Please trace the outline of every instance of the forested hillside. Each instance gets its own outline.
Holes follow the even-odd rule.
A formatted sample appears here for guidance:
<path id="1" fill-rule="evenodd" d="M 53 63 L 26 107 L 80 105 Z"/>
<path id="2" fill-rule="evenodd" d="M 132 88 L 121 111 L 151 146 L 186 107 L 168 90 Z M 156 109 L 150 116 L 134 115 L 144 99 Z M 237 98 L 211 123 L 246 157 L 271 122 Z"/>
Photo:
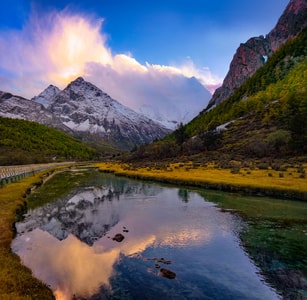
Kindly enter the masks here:
<path id="1" fill-rule="evenodd" d="M 38 163 L 63 160 L 89 160 L 97 157 L 98 156 L 96 151 L 80 141 L 52 128 L 33 122 L 22 120 L 6 118 L 0 117 L 0 165 L 12 165 L 19 164 Z"/>
<path id="2" fill-rule="evenodd" d="M 219 157 L 223 154 L 240 157 L 262 158 L 267 157 L 286 157 L 306 154 L 307 148 L 307 42 L 307 28 L 294 39 L 290 40 L 269 58 L 266 64 L 247 80 L 225 101 L 215 107 L 209 107 L 193 120 L 185 126 L 181 125 L 177 130 L 162 140 L 146 147 L 141 147 L 132 153 L 131 159 L 145 159 L 166 158 L 199 154 L 205 154 L 206 157 L 214 155 Z"/>

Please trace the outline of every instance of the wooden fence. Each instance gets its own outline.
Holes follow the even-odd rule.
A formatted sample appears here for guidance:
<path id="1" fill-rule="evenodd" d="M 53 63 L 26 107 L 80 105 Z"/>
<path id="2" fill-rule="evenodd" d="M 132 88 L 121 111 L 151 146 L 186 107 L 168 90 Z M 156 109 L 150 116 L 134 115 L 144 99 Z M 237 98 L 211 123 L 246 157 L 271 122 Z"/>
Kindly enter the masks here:
<path id="1" fill-rule="evenodd" d="M 14 182 L 26 177 L 27 176 L 33 175 L 38 172 L 53 168 L 57 166 L 66 165 L 71 164 L 71 162 L 64 162 L 63 163 L 59 163 L 37 164 L 27 165 L 5 166 L 0 166 L 0 186 Z"/>

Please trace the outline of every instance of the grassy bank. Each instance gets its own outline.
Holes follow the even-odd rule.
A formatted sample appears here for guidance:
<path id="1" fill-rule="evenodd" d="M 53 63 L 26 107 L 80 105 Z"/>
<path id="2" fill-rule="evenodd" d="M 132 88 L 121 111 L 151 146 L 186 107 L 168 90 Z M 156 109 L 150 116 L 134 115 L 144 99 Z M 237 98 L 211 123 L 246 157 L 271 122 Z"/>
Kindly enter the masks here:
<path id="1" fill-rule="evenodd" d="M 54 299 L 52 291 L 44 284 L 33 277 L 31 272 L 29 269 L 22 265 L 19 257 L 11 252 L 10 247 L 14 235 L 13 230 L 13 226 L 16 217 L 16 213 L 23 210 L 25 206 L 25 193 L 30 187 L 41 181 L 42 172 L 40 173 L 22 180 L 0 188 L 0 204 L 1 208 L 0 213 L 0 298 L 4 300 L 9 299 L 19 300 L 24 299 Z"/>
<path id="2" fill-rule="evenodd" d="M 70 168 L 72 169 L 63 170 L 55 172 L 52 177 L 50 177 L 47 183 L 42 185 L 39 189 L 36 190 L 27 197 L 27 205 L 29 209 L 34 209 L 37 207 L 39 207 L 65 196 L 73 189 L 79 186 L 82 186 L 83 182 L 89 179 L 92 173 L 88 169 Z"/>
<path id="3" fill-rule="evenodd" d="M 284 166 L 278 170 L 257 168 L 251 165 L 243 168 L 235 166 L 231 168 L 219 168 L 213 163 L 202 166 L 197 166 L 190 162 L 183 163 L 153 164 L 149 166 L 138 166 L 130 164 L 105 162 L 96 165 L 102 172 L 111 172 L 116 174 L 140 179 L 153 180 L 168 183 L 177 183 L 185 185 L 235 192 L 242 192 L 248 194 L 260 194 L 270 196 L 302 200 L 307 200 L 307 179 L 305 175 L 307 165 L 293 166 Z"/>
<path id="4" fill-rule="evenodd" d="M 57 167 L 53 172 L 49 171 L 43 172 L 0 188 L 0 204 L 1 208 L 0 213 L 0 299 L 9 299 L 13 300 L 30 299 L 55 299 L 52 291 L 44 284 L 32 276 L 31 270 L 22 265 L 19 257 L 10 251 L 10 247 L 14 234 L 13 224 L 20 215 L 24 212 L 27 207 L 32 209 L 59 198 L 69 193 L 73 188 L 82 184 L 84 180 L 88 180 L 91 174 L 87 169 L 68 169 L 65 167 Z M 40 188 L 30 193 L 29 192 L 33 186 L 39 186 Z M 42 184 L 48 179 L 48 184 Z"/>

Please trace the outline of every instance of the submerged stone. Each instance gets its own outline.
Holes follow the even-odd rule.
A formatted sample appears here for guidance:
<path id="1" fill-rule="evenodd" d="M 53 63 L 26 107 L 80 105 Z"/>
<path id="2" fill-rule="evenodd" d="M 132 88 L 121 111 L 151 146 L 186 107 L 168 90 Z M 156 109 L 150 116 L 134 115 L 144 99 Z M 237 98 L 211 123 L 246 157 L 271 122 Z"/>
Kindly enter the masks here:
<path id="1" fill-rule="evenodd" d="M 165 268 L 161 268 L 160 271 L 161 272 L 163 277 L 165 277 L 169 279 L 174 279 L 176 277 L 176 273 L 170 270 Z"/>
<path id="2" fill-rule="evenodd" d="M 125 237 L 120 233 L 117 234 L 111 239 L 117 241 L 118 242 L 122 242 L 123 241 Z"/>

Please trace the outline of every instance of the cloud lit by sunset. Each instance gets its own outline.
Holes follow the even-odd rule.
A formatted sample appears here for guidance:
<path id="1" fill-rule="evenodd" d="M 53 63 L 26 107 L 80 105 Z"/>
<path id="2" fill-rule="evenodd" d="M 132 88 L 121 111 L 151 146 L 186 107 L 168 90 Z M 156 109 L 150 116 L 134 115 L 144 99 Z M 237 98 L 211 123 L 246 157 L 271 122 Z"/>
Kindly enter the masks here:
<path id="1" fill-rule="evenodd" d="M 47 15 L 39 15 L 33 13 L 27 24 L 20 30 L 9 31 L 3 32 L 0 38 L 1 49 L 0 64 L 0 77 L 6 72 L 14 74 L 9 79 L 3 80 L 0 89 L 30 98 L 38 94 L 50 84 L 63 88 L 78 76 L 82 76 L 96 85 L 124 104 L 136 110 L 140 110 L 146 113 L 148 109 L 154 111 L 153 102 L 167 102 L 171 101 L 179 103 L 189 95 L 193 103 L 193 98 L 197 98 L 195 107 L 191 106 L 192 113 L 196 113 L 206 105 L 205 91 L 199 94 L 200 86 L 195 96 L 188 84 L 182 85 L 184 81 L 193 76 L 197 78 L 204 86 L 213 84 L 218 85 L 222 79 L 213 77 L 209 72 L 199 72 L 194 66 L 192 61 L 188 60 L 189 66 L 169 66 L 149 63 L 142 64 L 130 53 L 123 53 L 113 54 L 107 44 L 108 38 L 106 34 L 102 33 L 103 25 L 103 19 L 96 19 L 80 14 L 71 14 L 64 10 L 60 12 L 52 12 Z M 168 109 L 175 103 L 170 103 Z M 198 99 L 200 95 L 203 99 Z"/>
<path id="2" fill-rule="evenodd" d="M 47 60 L 49 57 L 51 64 L 55 70 L 54 74 L 50 74 L 51 80 L 58 84 L 66 83 L 79 75 L 83 75 L 85 64 L 89 61 L 104 64 L 112 63 L 112 59 L 110 51 L 105 45 L 105 38 L 100 32 L 102 21 L 101 20 L 95 24 L 91 23 L 83 17 L 79 16 L 68 16 L 64 14 L 56 14 L 54 18 L 54 22 L 51 34 L 47 39 L 44 47 L 47 53 Z"/>
<path id="3" fill-rule="evenodd" d="M 37 15 L 33 14 L 28 24 L 25 25 L 21 31 L 13 31 L 5 32 L 0 36 L 1 46 L 1 55 L 0 62 L 3 70 L 11 72 L 15 74 L 8 88 L 12 90 L 16 89 L 22 91 L 22 95 L 28 97 L 32 97 L 43 89 L 50 83 L 63 87 L 72 80 L 80 75 L 84 75 L 84 70 L 87 62 L 95 62 L 103 65 L 112 64 L 112 57 L 111 52 L 105 45 L 106 37 L 100 33 L 102 20 L 93 21 L 80 15 L 71 15 L 65 12 L 54 12 L 47 15 L 38 17 Z"/>

